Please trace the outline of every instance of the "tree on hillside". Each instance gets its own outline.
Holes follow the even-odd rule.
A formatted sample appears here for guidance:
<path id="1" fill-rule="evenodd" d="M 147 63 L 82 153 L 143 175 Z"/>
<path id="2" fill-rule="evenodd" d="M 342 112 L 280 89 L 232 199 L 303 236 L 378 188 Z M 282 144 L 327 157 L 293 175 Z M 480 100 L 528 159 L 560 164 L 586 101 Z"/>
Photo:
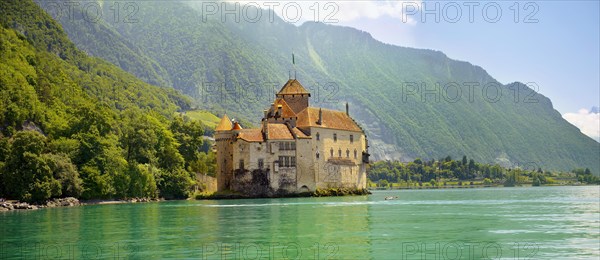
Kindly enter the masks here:
<path id="1" fill-rule="evenodd" d="M 10 147 L 10 152 L 7 156 L 6 161 L 1 171 L 5 195 L 8 197 L 30 202 L 37 202 L 61 195 L 61 183 L 54 178 L 52 170 L 43 154 L 46 148 L 46 138 L 38 132 L 34 131 L 19 131 L 11 138 Z"/>

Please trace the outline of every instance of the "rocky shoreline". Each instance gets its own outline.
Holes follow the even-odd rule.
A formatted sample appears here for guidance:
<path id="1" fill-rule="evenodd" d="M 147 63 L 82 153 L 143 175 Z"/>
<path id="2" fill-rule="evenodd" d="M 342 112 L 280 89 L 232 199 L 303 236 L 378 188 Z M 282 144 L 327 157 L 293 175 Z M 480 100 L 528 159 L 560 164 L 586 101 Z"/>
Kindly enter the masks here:
<path id="1" fill-rule="evenodd" d="M 318 189 L 314 192 L 294 193 L 279 193 L 252 195 L 232 192 L 228 191 L 224 192 L 218 192 L 210 194 L 198 194 L 193 197 L 197 200 L 212 200 L 235 199 L 246 199 L 269 198 L 279 198 L 302 197 L 321 197 L 344 196 L 355 196 L 368 195 L 372 193 L 367 189 L 339 188 L 327 188 L 325 189 Z"/>
<path id="2" fill-rule="evenodd" d="M 120 200 L 100 200 L 80 201 L 79 199 L 72 197 L 68 197 L 64 198 L 57 198 L 46 201 L 46 203 L 42 204 L 30 204 L 26 202 L 23 202 L 11 200 L 0 201 L 0 212 L 10 211 L 17 210 L 35 210 L 44 208 L 67 207 L 80 206 L 85 205 L 108 204 L 135 203 L 141 203 L 145 202 L 160 201 L 164 199 L 146 198 L 135 198 Z"/>
<path id="3" fill-rule="evenodd" d="M 25 202 L 15 201 L 4 201 L 0 203 L 0 211 L 23 210 L 34 210 L 42 208 L 66 207 L 74 206 L 78 206 L 82 204 L 78 199 L 71 197 L 65 198 L 57 198 L 49 200 L 44 204 L 30 204 Z"/>

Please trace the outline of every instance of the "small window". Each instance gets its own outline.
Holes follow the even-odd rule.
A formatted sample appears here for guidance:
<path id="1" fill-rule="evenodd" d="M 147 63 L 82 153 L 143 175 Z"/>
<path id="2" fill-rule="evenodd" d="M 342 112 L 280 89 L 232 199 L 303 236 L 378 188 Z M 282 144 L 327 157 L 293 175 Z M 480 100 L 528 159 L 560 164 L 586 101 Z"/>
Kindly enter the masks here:
<path id="1" fill-rule="evenodd" d="M 285 149 L 284 146 L 284 142 L 279 142 L 279 150 L 284 150 Z"/>
<path id="2" fill-rule="evenodd" d="M 347 158 L 349 158 L 350 152 L 347 148 L 346 153 Z"/>
<path id="3" fill-rule="evenodd" d="M 330 151 L 330 157 L 333 157 L 333 148 L 331 148 Z"/>
<path id="4" fill-rule="evenodd" d="M 357 159 L 357 151 L 355 148 L 354 153 L 354 159 Z"/>
<path id="5" fill-rule="evenodd" d="M 258 168 L 262 170 L 264 167 L 264 160 L 262 159 L 258 159 Z"/>
<path id="6" fill-rule="evenodd" d="M 338 149 L 338 157 L 342 157 L 342 153 L 341 149 Z"/>
<path id="7" fill-rule="evenodd" d="M 290 167 L 296 167 L 296 157 L 290 157 Z"/>
<path id="8" fill-rule="evenodd" d="M 290 165 L 290 157 L 286 156 L 284 158 L 284 163 L 285 167 L 289 167 Z"/>
<path id="9" fill-rule="evenodd" d="M 279 158 L 278 163 L 280 167 L 285 167 L 284 160 L 284 156 L 279 156 Z"/>
<path id="10" fill-rule="evenodd" d="M 337 142 L 337 133 L 335 133 L 333 134 L 334 142 Z"/>
<path id="11" fill-rule="evenodd" d="M 291 150 L 296 150 L 296 143 L 295 142 L 291 142 Z"/>
<path id="12" fill-rule="evenodd" d="M 318 151 L 316 153 L 316 159 L 319 159 L 320 155 Z"/>
<path id="13" fill-rule="evenodd" d="M 320 139 L 320 135 L 317 131 L 316 136 L 316 140 L 319 141 Z"/>
<path id="14" fill-rule="evenodd" d="M 242 158 L 239 162 L 239 169 L 244 169 L 244 161 Z"/>
<path id="15" fill-rule="evenodd" d="M 350 143 L 353 143 L 354 140 L 353 135 L 350 135 Z"/>

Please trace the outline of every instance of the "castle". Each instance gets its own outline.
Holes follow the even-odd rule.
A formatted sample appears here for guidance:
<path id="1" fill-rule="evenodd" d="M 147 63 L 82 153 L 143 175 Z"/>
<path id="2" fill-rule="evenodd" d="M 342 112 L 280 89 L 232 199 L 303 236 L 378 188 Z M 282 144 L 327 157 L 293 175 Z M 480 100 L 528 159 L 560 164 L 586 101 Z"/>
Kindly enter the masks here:
<path id="1" fill-rule="evenodd" d="M 260 128 L 250 129 L 243 129 L 238 122 L 232 122 L 225 114 L 215 129 L 215 137 L 217 156 L 217 191 L 232 191 L 248 195 L 255 195 L 269 196 L 275 194 L 282 194 L 313 192 L 318 189 L 337 188 L 366 189 L 366 169 L 369 159 L 367 138 L 361 127 L 350 117 L 347 102 L 345 112 L 319 108 L 309 106 L 310 93 L 295 79 L 290 79 L 276 95 L 274 102 L 264 113 Z"/>

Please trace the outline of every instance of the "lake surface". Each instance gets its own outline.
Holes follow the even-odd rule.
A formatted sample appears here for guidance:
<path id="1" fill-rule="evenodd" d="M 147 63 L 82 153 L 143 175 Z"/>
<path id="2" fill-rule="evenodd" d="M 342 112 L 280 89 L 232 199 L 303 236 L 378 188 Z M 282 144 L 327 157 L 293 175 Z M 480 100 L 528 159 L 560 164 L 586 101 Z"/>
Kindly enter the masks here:
<path id="1" fill-rule="evenodd" d="M 173 258 L 218 259 L 490 259 L 600 259 L 600 186 L 582 187 L 545 187 L 376 191 L 371 196 L 203 201 L 175 201 L 133 204 L 99 205 L 0 213 L 0 259 L 156 259 Z M 387 196 L 398 196 L 397 200 L 383 200 Z"/>

